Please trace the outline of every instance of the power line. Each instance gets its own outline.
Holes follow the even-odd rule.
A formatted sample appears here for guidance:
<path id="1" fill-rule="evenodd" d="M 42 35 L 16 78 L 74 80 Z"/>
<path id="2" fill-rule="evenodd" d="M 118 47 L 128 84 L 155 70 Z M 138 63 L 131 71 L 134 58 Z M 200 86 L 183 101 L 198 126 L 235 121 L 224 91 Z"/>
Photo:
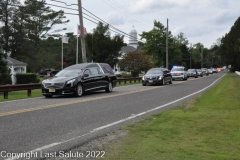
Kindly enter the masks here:
<path id="1" fill-rule="evenodd" d="M 82 8 L 95 17 L 97 18 L 94 18 L 83 12 L 83 14 L 84 14 L 92 18 L 93 19 L 98 20 L 96 21 L 101 22 L 104 24 L 110 25 L 108 26 L 114 29 L 118 31 L 115 31 L 111 29 L 108 30 L 110 30 L 121 35 L 123 35 L 129 38 L 134 38 L 134 39 L 136 38 L 120 30 L 106 22 L 92 13 L 86 9 L 82 7 Z M 57 7 L 73 10 L 78 11 L 78 9 L 74 9 L 67 7 L 60 6 L 46 3 L 44 4 Z M 80 15 L 79 14 L 69 13 L 65 13 L 64 11 L 64 14 L 76 15 Z M 25 7 L 23 6 L 15 5 L 11 4 L 7 4 L 9 5 L 19 7 Z M 94 22 L 85 17 L 82 18 L 84 18 L 92 22 Z M 140 39 L 135 39 L 142 42 L 145 42 Z M 52 11 L 49 12 L 57 13 L 58 12 Z M 40 10 L 47 11 L 43 9 L 42 9 L 38 9 Z M 58 2 L 60 3 L 60 1 L 55 1 Z M 66 4 L 63 2 L 62 2 L 62 3 Z M 56 0 L 51 0 L 54 1 Z M 95 21 L 94 23 L 96 23 Z"/>
<path id="2" fill-rule="evenodd" d="M 105 24 L 110 25 L 108 26 L 124 34 L 125 35 L 127 35 L 135 39 L 136 38 L 120 30 L 106 22 L 92 13 L 83 7 L 81 8 L 83 9 L 95 17 L 100 20 L 100 22 L 104 23 Z M 57 7 L 68 9 L 75 10 L 79 11 L 76 9 L 74 9 L 66 7 L 59 6 L 46 3 L 44 4 L 51 5 Z M 52 1 L 56 1 L 57 2 L 66 4 L 67 3 L 55 0 L 50 0 Z M 135 40 L 141 41 L 143 40 L 137 39 Z M 74 5 L 76 4 L 71 4 Z M 84 12 L 83 14 L 85 14 Z"/>
<path id="3" fill-rule="evenodd" d="M 62 3 L 68 6 L 77 5 L 79 4 L 69 4 L 69 5 L 65 2 L 60 1 L 56 0 L 49 0 L 52 1 Z"/>
<path id="4" fill-rule="evenodd" d="M 124 7 L 120 5 L 120 4 L 115 1 L 114 2 L 110 1 L 107 1 L 103 0 L 104 2 L 113 7 L 122 13 L 129 17 L 130 15 L 130 19 L 131 18 L 145 25 L 152 27 L 153 26 L 147 25 L 150 23 L 140 17 L 134 14 Z M 141 20 L 145 21 L 144 23 L 138 20 L 143 19 Z M 112 3 L 114 5 L 109 4 L 108 2 Z M 135 17 L 131 17 L 131 15 L 133 16 Z M 127 14 L 125 13 L 126 11 L 127 13 Z M 115 6 L 117 7 L 114 7 Z"/>
<path id="5" fill-rule="evenodd" d="M 111 1 L 114 1 L 114 4 L 122 8 L 132 15 L 135 15 L 133 16 L 138 17 L 144 21 L 148 23 L 150 23 L 150 21 L 149 21 L 146 19 L 142 17 L 135 14 L 129 10 L 124 7 L 125 6 L 120 5 L 117 1 L 113 0 Z M 153 22 L 151 22 L 151 23 L 152 23 Z"/>
<path id="6" fill-rule="evenodd" d="M 114 29 L 120 32 L 133 38 L 136 38 L 120 30 L 115 27 L 104 21 L 100 18 L 95 15 L 83 7 L 82 6 L 83 9 L 92 15 L 100 20 Z M 139 41 L 141 41 L 140 39 Z M 138 40 L 138 39 L 137 38 L 137 40 Z"/>

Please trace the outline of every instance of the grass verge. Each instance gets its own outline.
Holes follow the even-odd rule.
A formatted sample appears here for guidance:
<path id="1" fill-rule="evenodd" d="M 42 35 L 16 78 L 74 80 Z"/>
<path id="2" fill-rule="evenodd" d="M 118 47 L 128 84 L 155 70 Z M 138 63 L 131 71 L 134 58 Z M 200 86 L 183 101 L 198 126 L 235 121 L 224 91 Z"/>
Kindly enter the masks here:
<path id="1" fill-rule="evenodd" d="M 127 159 L 136 160 L 144 160 L 148 159 L 155 160 L 163 159 L 172 160 L 207 160 L 211 159 L 218 160 L 237 160 L 240 156 L 240 109 L 240 76 L 234 73 L 228 73 L 218 84 L 211 89 L 207 91 L 194 100 L 171 110 L 165 111 L 159 114 L 151 116 L 139 122 L 122 128 L 129 133 L 118 141 L 118 142 L 105 147 L 106 151 L 105 159 L 123 160 Z"/>
<path id="2" fill-rule="evenodd" d="M 37 97 L 41 97 L 42 95 L 41 89 L 34 89 L 36 90 L 32 90 L 32 96 L 30 97 L 27 96 L 27 90 L 17 91 L 9 92 L 8 95 L 8 99 L 4 99 L 3 96 L 3 92 L 0 92 L 0 102 L 5 101 L 16 100 L 21 99 L 32 98 Z M 122 86 L 137 84 L 141 84 L 143 82 L 140 82 L 136 81 L 136 84 L 133 80 L 131 84 L 129 81 L 125 84 L 123 81 L 120 85 L 117 83 L 117 87 Z"/>

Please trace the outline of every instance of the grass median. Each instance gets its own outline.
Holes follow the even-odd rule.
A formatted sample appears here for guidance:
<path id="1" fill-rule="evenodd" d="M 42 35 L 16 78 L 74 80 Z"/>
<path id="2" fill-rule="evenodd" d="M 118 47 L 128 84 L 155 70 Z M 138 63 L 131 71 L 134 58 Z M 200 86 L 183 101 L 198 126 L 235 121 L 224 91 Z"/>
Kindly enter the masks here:
<path id="1" fill-rule="evenodd" d="M 17 91 L 9 92 L 8 95 L 8 99 L 4 99 L 3 94 L 3 92 L 0 92 L 0 102 L 13 100 L 24 99 L 29 98 L 42 97 L 42 94 L 41 89 L 34 89 L 36 90 L 32 90 L 32 94 L 31 97 L 28 97 L 27 90 Z M 126 85 L 123 81 L 121 84 L 117 83 L 117 87 L 136 84 L 140 84 L 143 82 L 135 81 L 137 82 L 132 81 L 131 84 L 128 80 L 126 83 Z"/>
<path id="2" fill-rule="evenodd" d="M 118 142 L 105 147 L 106 151 L 105 157 L 108 159 L 121 159 L 144 160 L 148 159 L 155 160 L 163 159 L 172 160 L 208 160 L 212 159 L 217 160 L 238 160 L 240 157 L 240 90 L 240 76 L 234 73 L 228 73 L 216 86 L 205 92 L 197 98 L 174 109 L 166 111 L 156 115 L 151 116 L 139 122 L 129 126 L 123 127 L 123 130 L 127 130 L 127 135 L 122 138 Z"/>

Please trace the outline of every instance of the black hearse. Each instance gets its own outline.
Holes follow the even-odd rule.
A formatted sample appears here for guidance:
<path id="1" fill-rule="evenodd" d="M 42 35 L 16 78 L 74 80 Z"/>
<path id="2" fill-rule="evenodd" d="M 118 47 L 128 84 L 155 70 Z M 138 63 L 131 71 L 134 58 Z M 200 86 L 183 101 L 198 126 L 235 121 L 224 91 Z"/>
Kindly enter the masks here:
<path id="1" fill-rule="evenodd" d="M 86 92 L 100 90 L 104 90 L 107 92 L 112 92 L 114 86 L 115 88 L 116 84 L 116 77 L 114 74 L 112 69 L 109 64 L 103 63 L 80 63 L 82 64 L 78 64 L 67 67 L 60 71 L 53 77 L 51 77 L 47 79 L 42 82 L 42 93 L 46 98 L 50 98 L 54 95 L 75 95 L 79 97 L 83 95 L 85 91 Z"/>

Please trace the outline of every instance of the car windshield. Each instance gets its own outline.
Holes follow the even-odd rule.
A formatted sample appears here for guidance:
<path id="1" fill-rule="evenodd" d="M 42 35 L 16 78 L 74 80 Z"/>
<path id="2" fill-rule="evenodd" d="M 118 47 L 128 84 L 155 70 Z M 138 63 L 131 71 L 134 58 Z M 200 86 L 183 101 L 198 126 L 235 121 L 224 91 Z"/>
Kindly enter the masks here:
<path id="1" fill-rule="evenodd" d="M 201 69 L 197 69 L 198 73 L 199 72 L 203 71 Z"/>
<path id="2" fill-rule="evenodd" d="M 62 70 L 55 75 L 57 77 L 75 77 L 79 76 L 82 72 L 82 70 L 80 69 L 72 69 L 70 70 Z"/>
<path id="3" fill-rule="evenodd" d="M 195 72 L 195 69 L 188 69 L 188 72 Z"/>
<path id="4" fill-rule="evenodd" d="M 154 69 L 150 70 L 146 73 L 149 74 L 162 74 L 162 70 Z"/>
<path id="5" fill-rule="evenodd" d="M 172 71 L 183 71 L 185 69 L 181 68 L 172 68 L 171 72 Z"/>

